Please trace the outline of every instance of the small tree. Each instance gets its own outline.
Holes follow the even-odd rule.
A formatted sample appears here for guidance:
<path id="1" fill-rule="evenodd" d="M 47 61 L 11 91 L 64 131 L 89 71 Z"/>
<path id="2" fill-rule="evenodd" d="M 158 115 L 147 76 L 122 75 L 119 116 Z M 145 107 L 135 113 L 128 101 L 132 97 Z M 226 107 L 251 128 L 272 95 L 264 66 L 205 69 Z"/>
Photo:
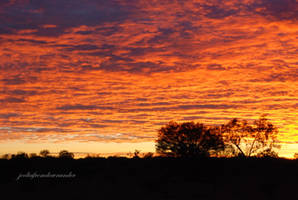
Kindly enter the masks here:
<path id="1" fill-rule="evenodd" d="M 59 158 L 70 158 L 70 159 L 74 158 L 74 154 L 70 152 L 67 151 L 67 150 L 63 150 L 59 152 Z"/>
<path id="2" fill-rule="evenodd" d="M 140 153 L 141 151 L 136 149 L 134 152 L 133 158 L 140 158 Z"/>
<path id="3" fill-rule="evenodd" d="M 48 157 L 50 153 L 50 151 L 45 149 L 46 150 L 41 150 L 40 153 L 39 153 L 41 157 Z"/>
<path id="4" fill-rule="evenodd" d="M 233 119 L 226 124 L 221 126 L 221 131 L 224 137 L 226 144 L 231 145 L 235 150 L 235 154 L 246 157 L 254 156 L 260 153 L 273 152 L 273 148 L 279 148 L 279 145 L 276 144 L 276 140 L 278 132 L 278 129 L 263 116 L 262 116 L 257 120 L 255 120 L 253 124 L 250 126 L 246 120 Z"/>
<path id="5" fill-rule="evenodd" d="M 219 132 L 217 128 L 210 128 L 204 125 L 205 124 L 191 122 L 179 123 L 171 121 L 163 127 L 158 131 L 158 137 L 156 141 L 156 152 L 160 154 L 165 156 L 182 157 L 201 157 L 208 156 L 212 153 L 223 150 L 224 148 L 224 143 L 222 137 L 218 134 Z"/>
<path id="6" fill-rule="evenodd" d="M 298 159 L 298 153 L 295 153 L 294 155 L 294 159 Z"/>

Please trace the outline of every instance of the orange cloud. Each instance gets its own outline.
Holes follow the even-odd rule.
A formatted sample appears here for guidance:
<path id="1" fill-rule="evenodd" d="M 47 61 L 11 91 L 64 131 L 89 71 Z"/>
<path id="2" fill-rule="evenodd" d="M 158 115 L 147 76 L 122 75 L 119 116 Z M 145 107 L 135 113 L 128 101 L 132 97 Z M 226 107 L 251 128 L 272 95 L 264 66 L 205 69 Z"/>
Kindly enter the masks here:
<path id="1" fill-rule="evenodd" d="M 210 124 L 222 124 L 234 117 L 245 118 L 251 120 L 264 113 L 268 113 L 270 118 L 280 129 L 280 142 L 298 142 L 297 106 L 298 102 L 297 92 L 297 43 L 297 2 L 293 0 L 257 1 L 253 0 L 233 1 L 145 1 L 78 1 L 72 2 L 60 1 L 16 1 L 9 3 L 1 3 L 0 18 L 7 22 L 0 26 L 0 140 L 54 141 L 103 141 L 130 142 L 153 141 L 158 127 L 171 120 L 197 120 Z"/>

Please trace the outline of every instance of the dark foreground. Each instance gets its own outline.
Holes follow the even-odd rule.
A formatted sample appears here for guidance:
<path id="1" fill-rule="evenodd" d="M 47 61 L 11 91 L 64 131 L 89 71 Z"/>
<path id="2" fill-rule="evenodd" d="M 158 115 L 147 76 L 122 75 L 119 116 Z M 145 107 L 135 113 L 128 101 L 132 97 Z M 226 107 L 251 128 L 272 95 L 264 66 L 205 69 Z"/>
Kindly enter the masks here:
<path id="1" fill-rule="evenodd" d="M 298 199 L 298 160 L 272 159 L 210 159 L 181 159 L 159 158 L 138 159 L 116 158 L 92 158 L 75 160 L 69 159 L 47 158 L 33 158 L 29 159 L 0 160 L 1 171 L 0 184 L 1 195 L 6 197 L 5 199 L 59 199 L 142 199 L 149 200 L 174 199 L 214 199 L 218 200 L 233 199 L 241 200 L 292 199 Z M 32 174 L 36 177 L 24 177 Z M 64 177 L 53 177 L 58 176 L 69 175 Z"/>

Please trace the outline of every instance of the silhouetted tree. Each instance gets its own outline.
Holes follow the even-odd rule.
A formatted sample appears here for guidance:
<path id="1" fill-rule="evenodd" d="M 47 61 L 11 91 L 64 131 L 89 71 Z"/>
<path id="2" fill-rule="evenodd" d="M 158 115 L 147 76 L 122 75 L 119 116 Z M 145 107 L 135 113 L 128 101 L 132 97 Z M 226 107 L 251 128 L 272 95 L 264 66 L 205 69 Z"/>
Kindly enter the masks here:
<path id="1" fill-rule="evenodd" d="M 140 158 L 140 155 L 139 157 L 140 153 L 140 150 L 137 150 L 137 148 L 134 152 L 133 158 Z"/>
<path id="2" fill-rule="evenodd" d="M 19 152 L 16 154 L 12 154 L 11 157 L 13 159 L 28 159 L 29 157 L 27 153 L 23 152 Z"/>
<path id="3" fill-rule="evenodd" d="M 31 158 L 35 158 L 39 156 L 35 153 L 30 153 L 29 156 Z"/>
<path id="4" fill-rule="evenodd" d="M 276 144 L 276 138 L 278 133 L 278 129 L 270 122 L 263 115 L 257 120 L 255 120 L 253 124 L 250 126 L 246 120 L 234 119 L 230 121 L 226 124 L 222 125 L 221 130 L 226 144 L 231 145 L 235 151 L 235 155 L 247 157 L 254 156 L 260 153 L 266 153 L 273 152 L 273 148 L 279 148 L 279 145 Z"/>
<path id="5" fill-rule="evenodd" d="M 11 155 L 9 154 L 4 154 L 3 156 L 2 154 L 2 159 L 10 159 L 11 157 Z"/>
<path id="6" fill-rule="evenodd" d="M 267 157 L 272 158 L 277 158 L 279 157 L 277 152 L 276 152 L 271 149 L 266 149 L 263 151 L 258 153 L 257 156 L 257 157 L 261 157 L 263 158 Z"/>
<path id="7" fill-rule="evenodd" d="M 59 153 L 59 158 L 72 158 L 70 159 L 74 158 L 74 154 L 70 152 L 69 152 L 66 150 L 61 150 Z"/>
<path id="8" fill-rule="evenodd" d="M 50 155 L 50 151 L 45 149 L 43 150 L 41 150 L 39 154 L 43 157 L 48 157 Z"/>
<path id="9" fill-rule="evenodd" d="M 294 159 L 298 159 L 298 153 L 295 153 L 294 155 Z"/>
<path id="10" fill-rule="evenodd" d="M 153 155 L 155 155 L 151 152 L 146 153 L 143 157 L 143 158 L 148 159 L 149 158 L 153 158 Z"/>
<path id="11" fill-rule="evenodd" d="M 219 129 L 215 127 L 208 127 L 203 124 L 191 122 L 179 123 L 171 121 L 163 127 L 158 131 L 158 137 L 156 141 L 156 152 L 162 155 L 168 156 L 179 157 L 197 157 L 208 156 L 212 153 L 223 150 L 224 148 L 224 143 L 222 137 L 219 133 Z"/>

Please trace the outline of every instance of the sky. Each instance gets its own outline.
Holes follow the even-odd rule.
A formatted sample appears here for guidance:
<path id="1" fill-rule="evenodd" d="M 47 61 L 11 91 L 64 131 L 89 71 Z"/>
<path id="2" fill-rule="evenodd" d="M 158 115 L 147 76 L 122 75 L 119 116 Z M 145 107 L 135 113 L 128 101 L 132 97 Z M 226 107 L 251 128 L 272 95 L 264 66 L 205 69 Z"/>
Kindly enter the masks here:
<path id="1" fill-rule="evenodd" d="M 298 150 L 298 0 L 162 0 L 50 0 L 0 0 L 0 154 L 20 151 L 38 152 L 42 149 L 48 149 L 53 152 L 65 149 L 75 152 L 93 152 L 97 153 L 132 152 L 136 149 L 143 151 L 153 151 L 158 129 L 169 121 L 194 121 L 212 125 L 220 125 L 235 117 L 250 120 L 256 119 L 264 113 L 270 121 L 279 128 L 280 155 L 290 157 Z"/>

